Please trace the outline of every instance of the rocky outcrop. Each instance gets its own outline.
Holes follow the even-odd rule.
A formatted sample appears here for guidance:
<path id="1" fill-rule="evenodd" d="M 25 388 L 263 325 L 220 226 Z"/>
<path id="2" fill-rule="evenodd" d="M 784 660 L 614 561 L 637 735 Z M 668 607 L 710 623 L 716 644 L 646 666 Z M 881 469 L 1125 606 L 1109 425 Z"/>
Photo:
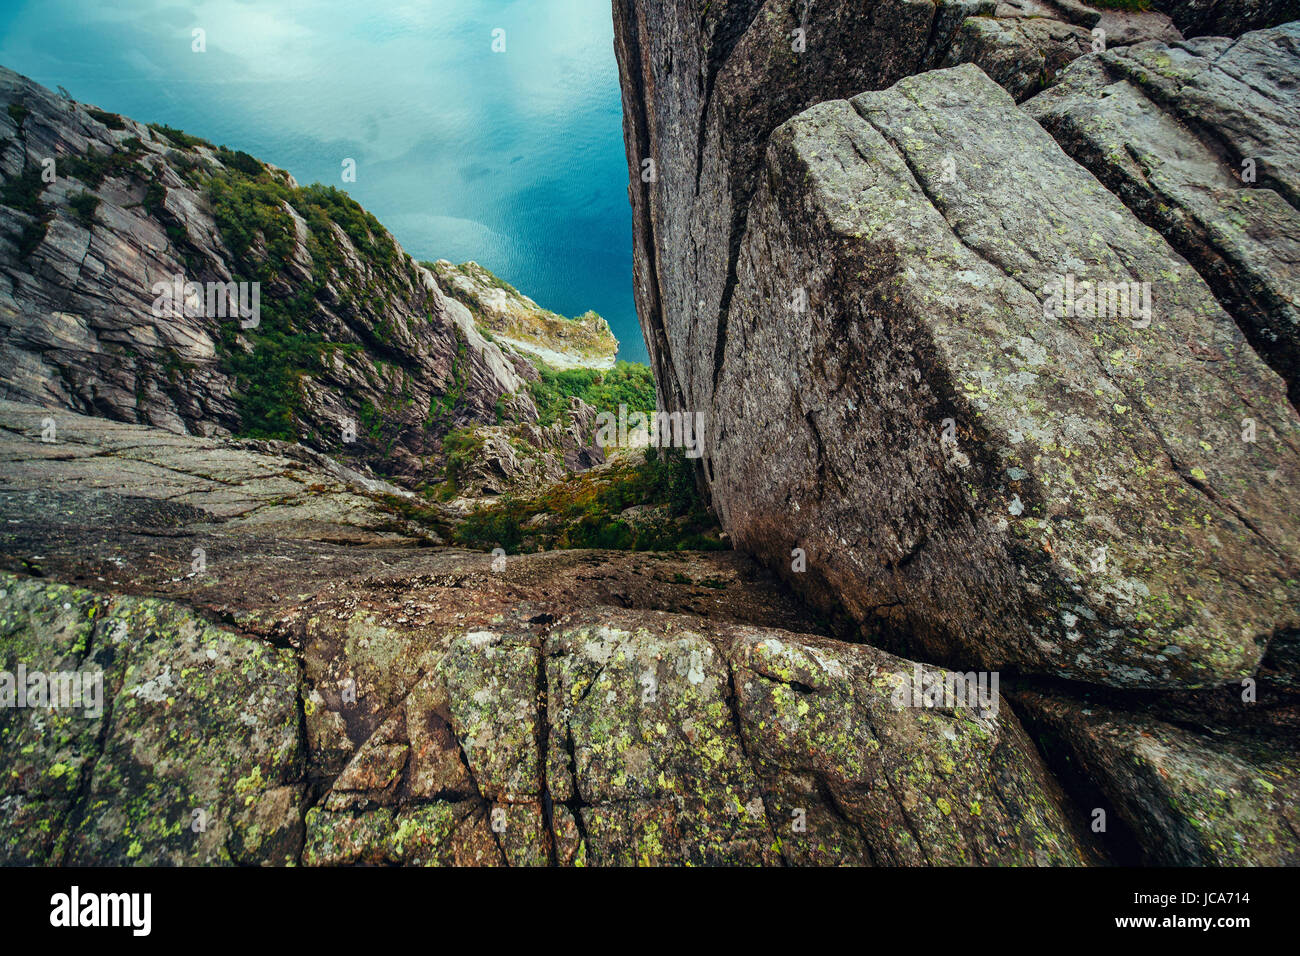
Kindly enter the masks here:
<path id="1" fill-rule="evenodd" d="M 559 369 L 576 368 L 610 369 L 615 365 L 618 343 L 605 320 L 592 311 L 574 318 L 566 318 L 543 308 L 477 263 L 468 261 L 457 266 L 444 259 L 428 265 L 443 291 L 469 308 L 482 329 L 486 330 L 494 342 L 520 353 L 532 361 Z"/>
<path id="2" fill-rule="evenodd" d="M 479 334 L 467 308 L 443 295 L 431 274 L 411 260 L 381 226 L 343 193 L 318 186 L 300 189 L 288 174 L 240 153 L 67 100 L 8 70 L 0 74 L 0 171 L 3 175 L 0 212 L 0 360 L 5 366 L 3 397 L 164 428 L 179 434 L 242 435 L 296 440 L 415 483 L 439 452 L 442 433 L 454 426 L 494 421 L 498 399 L 522 388 L 523 381 L 498 348 Z M 258 283 L 258 317 L 238 316 L 239 293 L 251 313 L 254 283 Z M 177 280 L 182 292 L 166 298 Z"/>
<path id="3" fill-rule="evenodd" d="M 629 195 L 634 215 L 634 284 L 640 320 L 663 399 L 669 407 L 708 408 L 726 342 L 737 255 L 768 136 L 781 123 L 814 104 L 889 86 L 903 77 L 939 66 L 975 61 L 1022 99 L 1052 80 L 1057 69 L 1092 48 L 1082 40 L 1100 22 L 1110 29 L 1107 46 L 1169 36 L 1172 29 L 1164 15 L 1102 11 L 1077 3 L 1047 5 L 1030 0 L 996 4 L 990 0 L 881 0 L 794 5 L 771 0 L 614 0 L 615 42 L 623 91 L 625 140 L 631 176 Z"/>
<path id="4" fill-rule="evenodd" d="M 1217 298 L 1243 329 L 1252 346 L 1286 380 L 1293 405 L 1300 399 L 1300 128 L 1300 108 L 1295 91 L 1300 82 L 1300 26 L 1300 22 L 1247 35 L 1234 42 L 1215 37 L 1173 45 L 1146 44 L 1077 61 L 1062 77 L 1060 84 L 1024 105 L 1075 159 L 1089 169 L 1146 223 L 1160 231 L 1209 283 Z"/>
<path id="5" fill-rule="evenodd" d="M 1081 863 L 1093 858 L 1077 836 L 1082 819 L 1051 778 L 1008 704 L 995 693 L 923 704 L 906 690 L 921 672 L 931 682 L 943 674 L 871 648 L 832 641 L 749 561 L 736 554 L 553 553 L 505 558 L 427 547 L 418 531 L 398 521 L 381 533 L 368 522 L 390 513 L 387 495 L 343 482 L 318 464 L 277 457 L 273 447 L 189 437 L 64 413 L 56 442 L 41 441 L 42 410 L 0 402 L 0 590 L 0 672 L 99 674 L 103 684 L 99 710 L 6 705 L 0 716 L 0 858 L 9 863 L 605 864 L 662 863 Z M 285 491 L 299 482 L 313 490 L 307 502 Z"/>
<path id="6" fill-rule="evenodd" d="M 1287 491 L 1297 472 L 1298 421 L 1279 386 L 1193 271 L 1079 167 L 976 68 L 963 67 L 907 79 L 888 91 L 819 105 L 777 130 L 748 220 L 710 414 L 709 472 L 715 506 L 737 545 L 789 570 L 792 548 L 807 553 L 807 572 L 784 575 L 805 592 L 840 604 L 930 660 L 1044 673 L 1119 685 L 1201 685 L 1253 673 L 1270 636 L 1293 621 L 1296 526 Z M 1082 310 L 1045 317 L 1045 289 L 1075 281 L 1148 283 L 1155 317 Z M 1160 502 L 1160 526 L 1133 520 L 1151 502 Z M 1247 418 L 1268 435 L 1261 443 L 1242 440 Z"/>
<path id="7" fill-rule="evenodd" d="M 940 65 L 950 66 L 973 62 L 1020 101 L 1054 82 L 1061 70 L 1073 60 L 1096 49 L 1127 45 L 1146 40 L 1175 40 L 1183 38 L 1165 14 L 1149 11 L 1098 10 L 1081 3 L 1053 3 L 1048 0 L 1006 0 L 997 4 L 991 16 L 970 16 L 961 23 Z"/>
<path id="8" fill-rule="evenodd" d="M 535 493 L 573 473 L 583 472 L 605 461 L 604 451 L 594 441 L 598 413 L 594 407 L 575 396 L 570 398 L 565 420 L 546 425 L 528 421 L 492 426 L 479 426 L 465 433 L 448 438 L 457 448 L 448 458 L 448 490 L 457 501 L 509 494 L 525 495 Z"/>
<path id="9" fill-rule="evenodd" d="M 846 863 L 1077 863 L 1083 860 L 1054 788 L 1042 778 L 1036 756 L 1013 718 L 895 709 L 889 699 L 909 666 L 877 651 L 771 630 L 737 627 L 700 628 L 688 618 L 603 611 L 570 619 L 546 633 L 497 627 L 453 638 L 441 659 L 353 756 L 320 808 L 308 814 L 306 860 L 316 863 L 462 861 L 576 865 Z M 435 801 L 414 811 L 411 802 Z"/>
<path id="10" fill-rule="evenodd" d="M 1300 861 L 1300 756 L 1296 753 L 1293 733 L 1262 735 L 1209 733 L 1059 694 L 1025 693 L 1015 698 L 1037 732 L 1048 737 L 1078 769 L 1096 783 L 1102 796 L 1139 845 L 1144 863 L 1155 865 L 1236 866 L 1244 865 L 1293 866 Z M 1098 807 L 1091 812 L 1103 826 L 1095 832 L 1112 835 L 1116 829 L 1095 814 Z"/>
<path id="11" fill-rule="evenodd" d="M 635 225 L 637 302 L 661 393 L 670 406 L 707 415 L 703 481 L 731 538 L 831 616 L 844 611 L 866 641 L 949 667 L 1013 671 L 1034 689 L 1017 690 L 1051 766 L 1083 805 L 1111 810 L 1113 835 L 1093 837 L 1113 860 L 1171 863 L 1278 862 L 1294 859 L 1293 789 L 1297 526 L 1290 500 L 1300 467 L 1300 419 L 1287 399 L 1290 298 L 1296 262 L 1290 242 L 1294 28 L 1183 43 L 1213 18 L 1234 36 L 1278 15 L 1273 4 L 1156 5 L 1170 15 L 1104 11 L 1077 3 L 822 5 L 816 13 L 769 3 L 614 2 Z M 1104 684 L 1105 733 L 1074 696 Z M 1261 170 L 1253 190 L 1231 179 L 1246 156 Z M 1217 773 L 1231 782 L 1216 799 L 1201 792 Z M 785 41 L 805 28 L 805 50 Z"/>
<path id="12" fill-rule="evenodd" d="M 10 241 L 13 394 L 47 406 L 0 400 L 0 863 L 560 865 L 688 864 L 1272 864 L 1297 862 L 1297 518 L 1300 418 L 1253 345 L 1285 372 L 1272 303 L 1290 303 L 1289 264 L 1291 31 L 1182 43 L 1162 16 L 1105 14 L 1073 0 L 841 3 L 801 8 L 757 0 L 614 0 L 636 228 L 637 301 L 666 405 L 705 415 L 703 481 L 740 552 L 614 552 L 604 547 L 720 547 L 721 538 L 678 459 L 639 451 L 553 486 L 554 474 L 593 466 L 592 405 L 572 400 L 496 334 L 537 307 L 477 267 L 438 264 L 450 297 L 342 193 L 306 188 L 248 156 L 70 103 L 29 85 L 7 114 L 21 148 L 2 143 Z M 190 401 L 150 384 L 155 364 L 179 378 L 157 319 L 110 327 L 106 314 L 133 316 L 123 277 L 177 261 L 201 275 L 264 283 L 267 324 L 173 322 L 212 354 Z M 395 404 L 358 410 L 360 445 L 336 463 L 310 425 L 354 391 Z M 1213 159 L 1258 157 L 1263 214 L 1212 171 Z M 79 398 L 128 359 L 146 378 L 134 405 Z M 390 455 L 409 493 L 362 468 Z M 1213 202 L 1244 206 L 1238 237 L 1213 215 Z M 41 181 L 32 145 L 58 152 L 55 182 Z M 76 349 L 31 343 L 79 328 Z M 74 224 L 88 233 L 82 262 L 68 256 Z M 1214 16 L 1272 10 L 1268 4 L 1218 5 Z M 502 499 L 469 514 L 459 491 Z M 506 555 L 511 551 L 596 543 L 601 549 Z M 489 555 L 441 546 L 450 537 L 497 550 Z M 446 463 L 445 496 L 420 476 Z M 138 238 L 146 220 L 162 230 L 162 247 Z M 1064 71 L 1060 89 L 1015 106 Z M 1104 22 L 1109 53 L 1086 55 Z"/>
<path id="13" fill-rule="evenodd" d="M 1216 36 L 1236 37 L 1248 31 L 1272 27 L 1300 18 L 1300 4 L 1295 0 L 1152 0 L 1151 6 L 1168 14 L 1187 37 Z"/>

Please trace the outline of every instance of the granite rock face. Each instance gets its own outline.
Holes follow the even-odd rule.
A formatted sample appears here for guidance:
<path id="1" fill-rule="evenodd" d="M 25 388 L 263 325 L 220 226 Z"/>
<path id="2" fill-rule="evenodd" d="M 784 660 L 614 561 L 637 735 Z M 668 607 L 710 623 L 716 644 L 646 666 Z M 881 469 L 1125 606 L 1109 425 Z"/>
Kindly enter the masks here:
<path id="1" fill-rule="evenodd" d="M 197 438 L 63 413 L 57 442 L 41 441 L 40 409 L 0 402 L 0 671 L 101 674 L 99 711 L 29 706 L 0 708 L 0 858 L 9 863 L 371 864 L 960 863 L 1073 864 L 1094 858 L 1079 837 L 1082 818 L 1046 770 L 1010 706 L 994 692 L 924 703 L 904 691 L 910 681 L 943 679 L 943 672 L 818 634 L 807 612 L 741 555 L 560 552 L 507 558 L 436 548 L 389 509 L 391 494 L 336 475 L 319 463 L 276 456 L 274 446 Z"/>
<path id="2" fill-rule="evenodd" d="M 410 481 L 419 480 L 450 427 L 495 421 L 496 402 L 524 386 L 512 363 L 478 333 L 467 308 L 443 295 L 432 275 L 409 258 L 381 226 L 342 194 L 317 187 L 301 190 L 288 174 L 246 155 L 70 101 L 8 70 L 0 70 L 0 214 L 0 361 L 6 369 L 1 396 L 161 428 L 180 434 L 273 436 L 295 440 Z M 208 311 L 208 283 L 259 282 L 259 321 L 234 313 L 240 301 L 252 311 L 252 286 L 216 294 Z M 161 303 L 156 284 L 171 285 L 178 280 L 203 286 Z"/>
<path id="3" fill-rule="evenodd" d="M 1300 473 L 1300 419 L 1288 397 L 1294 276 L 1294 25 L 1240 35 L 1288 19 L 1286 4 L 1163 5 L 1141 14 L 1035 0 L 969 6 L 828 4 L 813 15 L 842 28 L 807 32 L 807 49 L 789 51 L 801 11 L 774 5 L 614 0 L 634 219 L 638 309 L 664 400 L 708 419 L 701 479 L 737 549 L 752 553 L 812 603 L 874 645 L 947 667 L 1012 671 L 1037 741 L 1080 805 L 1110 807 L 1117 832 L 1094 840 L 1113 859 L 1162 863 L 1279 862 L 1295 858 L 1292 782 L 1298 545 L 1293 495 Z M 1098 688 L 1107 731 L 1055 679 Z M 1220 771 L 1231 783 L 1210 800 L 1198 792 Z M 1237 178 L 1247 157 L 1258 174 L 1250 189 Z M 912 25 L 928 18 L 932 27 L 921 44 Z M 1230 36 L 1183 41 L 1215 29 Z"/>
<path id="4" fill-rule="evenodd" d="M 1016 698 L 1036 731 L 1060 742 L 1068 759 L 1091 778 L 1139 844 L 1142 862 L 1153 865 L 1239 866 L 1244 865 L 1293 866 L 1300 862 L 1300 757 L 1294 748 L 1294 729 L 1286 735 L 1226 735 L 1189 728 L 1067 696 L 1030 693 Z"/>
<path id="5" fill-rule="evenodd" d="M 442 546 L 465 501 L 433 502 L 378 479 L 364 465 L 419 482 L 448 428 L 465 491 L 491 497 L 591 466 L 592 407 L 574 400 L 564 421 L 542 428 L 523 384 L 539 374 L 518 351 L 489 341 L 534 305 L 472 267 L 450 297 L 341 194 L 298 186 L 254 158 L 67 102 L 8 74 L 10 141 L 1 142 L 9 397 L 0 407 L 0 862 L 28 864 L 582 865 L 1271 864 L 1297 862 L 1299 419 L 1286 394 L 1285 326 L 1294 186 L 1294 29 L 1182 42 L 1166 16 L 1105 13 L 1074 1 L 829 3 L 614 0 L 636 228 L 636 294 L 663 401 L 706 416 L 703 480 L 738 551 L 652 553 L 580 550 L 508 556 Z M 133 283 L 178 264 L 206 279 L 262 278 L 267 330 L 158 320 Z M 1269 3 L 1177 10 L 1175 24 L 1272 15 Z M 344 398 L 361 398 L 356 449 L 327 442 Z M 287 412 L 303 443 L 228 437 Z M 1219 175 L 1250 156 L 1260 174 L 1250 193 Z M 595 503 L 598 472 L 567 499 Z M 45 153 L 56 156 L 54 183 L 39 179 Z M 1109 52 L 1087 54 L 1099 26 Z"/>
<path id="6" fill-rule="evenodd" d="M 1300 153 L 1300 21 L 1275 29 L 1247 34 L 1235 42 L 1213 37 L 1174 45 L 1146 44 L 1077 61 L 1054 87 L 1025 104 L 1026 110 L 1055 136 L 1065 150 L 1119 196 L 1145 222 L 1159 231 L 1196 268 L 1263 358 L 1286 380 L 1293 406 L 1300 393 Z"/>
<path id="7" fill-rule="evenodd" d="M 1299 421 L 1280 387 L 1196 273 L 1079 167 L 980 70 L 967 66 L 906 79 L 890 90 L 818 105 L 776 131 L 749 216 L 711 412 L 709 471 L 714 502 L 737 546 L 760 555 L 798 588 L 896 636 L 909 651 L 930 659 L 1130 686 L 1205 685 L 1253 673 L 1272 633 L 1294 621 L 1297 529 L 1289 491 L 1297 480 Z M 1063 317 L 1048 289 L 1077 283 L 1147 283 L 1150 314 L 1077 300 Z M 807 572 L 788 571 L 795 548 L 806 553 Z M 1266 438 L 1243 441 L 1247 418 Z M 1142 520 L 1155 501 L 1160 518 Z"/>
<path id="8" fill-rule="evenodd" d="M 795 5 L 766 0 L 613 0 L 616 52 L 619 59 L 634 227 L 634 284 L 641 323 L 663 401 L 670 407 L 708 409 L 725 348 L 737 257 L 768 136 L 781 123 L 814 104 L 888 86 L 906 76 L 939 66 L 974 61 L 1021 99 L 1043 88 L 1067 62 L 1091 50 L 1092 27 L 1108 28 L 1109 46 L 1180 36 L 1163 14 L 1101 11 L 1076 2 L 1048 5 L 1037 0 L 878 0 Z"/>
<path id="9" fill-rule="evenodd" d="M 1052 3 L 1047 0 L 1006 0 L 998 3 L 991 16 L 970 16 L 961 23 L 940 66 L 974 63 L 1020 101 L 1054 82 L 1060 71 L 1073 60 L 1096 49 L 1128 45 L 1146 40 L 1177 40 L 1183 37 L 1167 16 L 1155 11 L 1098 10 L 1081 3 Z"/>
<path id="10" fill-rule="evenodd" d="M 1151 6 L 1168 14 L 1181 31 L 1188 37 L 1221 36 L 1236 37 L 1248 31 L 1277 26 L 1300 18 L 1300 3 L 1295 0 L 1153 0 Z"/>

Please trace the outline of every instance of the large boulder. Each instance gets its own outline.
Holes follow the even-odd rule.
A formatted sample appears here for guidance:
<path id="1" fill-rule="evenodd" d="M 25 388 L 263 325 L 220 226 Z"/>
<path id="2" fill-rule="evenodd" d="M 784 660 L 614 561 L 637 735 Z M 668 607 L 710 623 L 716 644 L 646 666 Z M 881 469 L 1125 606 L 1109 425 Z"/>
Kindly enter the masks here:
<path id="1" fill-rule="evenodd" d="M 0 573 L 0 669 L 7 678 L 26 676 L 28 694 L 20 701 L 11 685 L 0 717 L 0 861 L 6 863 L 149 865 L 262 863 L 283 865 L 297 860 L 302 849 L 303 759 L 299 729 L 299 672 L 290 652 L 215 626 L 185 608 L 167 602 L 120 597 Z"/>
<path id="2" fill-rule="evenodd" d="M 724 526 L 739 546 L 762 556 L 815 601 L 841 604 L 852 616 L 927 659 L 991 669 L 1006 667 L 1122 686 L 1203 685 L 1251 674 L 1275 630 L 1295 622 L 1297 519 L 1289 497 L 1297 479 L 1299 423 L 1276 376 L 1260 361 L 1194 271 L 1089 175 L 978 69 L 966 66 L 909 78 L 890 90 L 818 105 L 774 133 L 740 253 L 728 336 L 711 413 L 711 488 Z M 1149 313 L 1076 297 L 1064 289 L 1084 282 L 1145 284 Z"/>
<path id="3" fill-rule="evenodd" d="M 1089 859 L 1074 835 L 1079 825 L 1014 716 L 994 691 L 991 708 L 949 703 L 911 706 L 899 687 L 910 686 L 918 666 L 876 650 L 777 630 L 725 625 L 703 628 L 690 617 L 606 610 L 577 615 L 546 633 L 509 623 L 453 637 L 438 660 L 356 752 L 321 803 L 307 815 L 307 862 L 464 862 L 577 865 L 846 863 L 1075 865 Z M 942 684 L 944 674 L 926 668 L 926 679 Z"/>
<path id="4" fill-rule="evenodd" d="M 737 254 L 769 135 L 779 124 L 816 103 L 890 85 L 904 77 L 945 63 L 976 62 L 1019 97 L 1033 95 L 1070 60 L 1090 50 L 1091 28 L 1101 23 L 1111 45 L 1178 36 L 1162 14 L 1103 12 L 1075 2 L 1049 5 L 1033 0 L 838 0 L 796 5 L 778 0 L 613 0 L 616 54 L 619 60 L 634 229 L 634 288 L 641 325 L 663 402 L 671 409 L 708 410 L 727 342 L 730 301 L 735 290 Z"/>

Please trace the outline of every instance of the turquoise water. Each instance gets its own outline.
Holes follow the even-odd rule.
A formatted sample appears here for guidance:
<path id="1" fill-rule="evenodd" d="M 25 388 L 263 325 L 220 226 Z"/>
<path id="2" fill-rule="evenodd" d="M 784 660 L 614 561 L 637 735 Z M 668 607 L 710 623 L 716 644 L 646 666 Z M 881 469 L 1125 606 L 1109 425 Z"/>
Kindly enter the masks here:
<path id="1" fill-rule="evenodd" d="M 547 307 L 570 316 L 593 308 L 609 320 L 627 359 L 645 361 L 646 353 L 635 316 L 631 288 L 631 223 L 609 0 L 436 0 L 429 2 L 329 0 L 0 0 L 0 63 L 52 88 L 63 85 L 76 99 L 147 122 L 163 122 L 286 168 L 302 183 L 317 180 L 344 188 L 381 220 L 416 259 L 477 260 Z M 343 160 L 356 160 L 356 183 L 342 181 Z M 206 53 L 193 52 L 193 29 L 205 30 Z M 493 30 L 504 30 L 505 52 L 493 52 Z"/>

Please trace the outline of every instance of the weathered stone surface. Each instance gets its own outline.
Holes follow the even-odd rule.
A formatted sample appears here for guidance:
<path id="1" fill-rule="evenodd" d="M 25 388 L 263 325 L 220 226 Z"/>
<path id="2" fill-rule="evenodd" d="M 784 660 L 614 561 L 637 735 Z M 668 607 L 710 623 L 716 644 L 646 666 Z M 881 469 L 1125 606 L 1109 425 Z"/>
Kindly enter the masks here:
<path id="1" fill-rule="evenodd" d="M 1098 47 L 1102 49 L 1156 39 L 1167 41 L 1183 39 L 1166 14 L 1150 11 L 1098 10 L 1081 3 L 1052 3 L 1047 0 L 1001 0 L 991 16 L 972 16 L 962 21 L 940 65 L 951 66 L 972 62 L 1011 93 L 1018 101 L 1053 83 L 1063 66 Z"/>
<path id="2" fill-rule="evenodd" d="M 1295 0 L 1152 0 L 1152 6 L 1167 13 L 1187 37 L 1236 37 L 1247 31 L 1276 26 L 1300 18 L 1300 4 Z"/>
<path id="3" fill-rule="evenodd" d="M 481 862 L 593 865 L 840 863 L 1007 863 L 1054 865 L 1084 862 L 1065 804 L 1009 709 L 994 713 L 958 707 L 897 707 L 894 700 L 900 680 L 912 678 L 913 665 L 882 652 L 780 631 L 730 626 L 702 628 L 690 617 L 606 610 L 580 615 L 546 632 L 520 631 L 518 623 L 460 635 L 338 777 L 322 807 L 307 814 L 308 860 L 315 862 L 415 862 L 400 842 L 402 814 L 421 813 L 442 825 L 436 834 L 421 828 L 422 845 L 437 861 L 462 861 L 486 845 L 483 820 L 498 852 Z M 435 752 L 436 790 L 412 788 L 424 772 L 405 756 Z M 433 745 L 412 721 L 414 707 L 436 714 Z"/>
<path id="4" fill-rule="evenodd" d="M 1222 304 L 1243 329 L 1252 345 L 1287 382 L 1293 405 L 1300 399 L 1300 167 L 1295 160 L 1300 155 L 1300 22 L 1245 35 L 1227 47 L 1222 40 L 1195 41 L 1171 46 L 1147 44 L 1077 61 L 1058 84 L 1024 106 L 1073 157 L 1088 168 L 1145 222 L 1160 231 L 1207 281 Z"/>
<path id="5" fill-rule="evenodd" d="M 727 424 L 711 439 L 712 489 L 721 520 L 738 545 L 784 570 L 795 547 L 806 551 L 808 572 L 782 574 L 817 600 L 840 601 L 859 621 L 880 622 L 915 654 L 964 666 L 1009 667 L 1119 685 L 1207 685 L 1252 673 L 1272 633 L 1295 619 L 1297 526 L 1289 489 L 1296 483 L 1299 422 L 1279 386 L 1193 271 L 1084 171 L 977 69 L 967 66 L 904 80 L 892 90 L 819 105 L 776 133 L 740 257 L 729 339 L 711 419 Z M 1045 318 L 1041 290 L 1066 273 L 1097 282 L 1150 282 L 1155 306 L 1151 322 L 1117 316 Z M 1255 444 L 1241 441 L 1242 419 L 1253 418 L 1266 437 Z M 807 297 L 803 312 L 790 308 L 798 289 Z"/>
<path id="6" fill-rule="evenodd" d="M 0 400 L 0 488 L 16 502 L 26 492 L 41 496 L 45 505 L 29 497 L 32 507 L 45 507 L 58 498 L 76 497 L 75 508 L 53 508 L 46 516 L 51 522 L 109 530 L 118 520 L 106 521 L 117 507 L 136 507 L 141 524 L 222 523 L 229 527 L 274 529 L 280 526 L 292 527 L 292 537 L 400 544 L 437 537 L 430 531 L 405 522 L 378 501 L 383 496 L 410 497 L 409 493 L 338 464 L 303 447 L 280 442 L 247 441 L 179 435 L 158 429 Z"/>
<path id="7" fill-rule="evenodd" d="M 894 692 L 914 665 L 871 648 L 842 645 L 806 631 L 820 626 L 739 554 L 668 555 L 573 552 L 512 557 L 496 572 L 488 555 L 415 547 L 414 530 L 366 534 L 363 521 L 384 514 L 381 503 L 303 461 L 293 477 L 313 487 L 311 512 L 277 481 L 286 461 L 261 448 L 60 413 L 59 442 L 39 441 L 39 409 L 0 404 L 0 438 L 6 450 L 0 501 L 0 564 L 48 581 L 5 575 L 0 669 L 100 665 L 105 671 L 105 709 L 100 721 L 29 710 L 0 710 L 0 837 L 8 861 L 481 865 L 844 862 L 1080 863 L 1087 855 L 1074 836 L 1075 816 L 1027 743 L 1010 709 L 894 707 Z M 139 479 L 157 498 L 101 490 L 100 481 L 133 460 L 158 469 Z M 275 522 L 249 522 L 250 508 L 285 508 Z M 45 483 L 22 464 L 47 451 Z M 206 566 L 191 568 L 193 547 L 205 547 Z M 205 810 L 205 830 L 191 831 L 194 810 Z M 74 578 L 89 589 L 46 583 Z"/>
<path id="8" fill-rule="evenodd" d="M 942 64 L 946 67 L 973 62 L 1018 100 L 1031 95 L 1049 84 L 1064 66 L 1091 49 L 1092 31 L 1087 27 L 1041 16 L 1026 17 L 972 17 L 963 22 Z"/>
<path id="9" fill-rule="evenodd" d="M 807 808 L 808 831 L 782 834 L 781 847 L 787 862 L 800 864 L 838 862 L 860 858 L 855 846 L 864 845 L 867 859 L 890 865 L 990 865 L 1004 863 L 1059 865 L 1084 862 L 1072 833 L 1079 821 L 1069 819 L 1057 787 L 1043 775 L 1035 749 L 1005 702 L 994 706 L 907 706 L 903 688 L 921 669 L 929 680 L 941 679 L 939 670 L 917 666 L 870 647 L 749 629 L 731 647 L 733 678 L 743 736 L 765 791 L 764 802 L 774 826 L 789 826 L 797 808 Z"/>
<path id="10" fill-rule="evenodd" d="M 98 696 L 84 690 L 78 707 L 0 707 L 0 858 L 6 863 L 66 863 L 71 864 L 288 863 L 297 859 L 302 845 L 303 761 L 298 732 L 298 672 L 290 653 L 211 625 L 184 608 L 167 602 L 121 598 L 0 574 L 3 615 L 0 619 L 0 669 L 8 673 L 82 673 L 84 687 L 94 674 L 102 689 Z"/>
<path id="11" fill-rule="evenodd" d="M 1178 36 L 1164 15 L 1095 10 L 1082 4 L 1048 6 L 1035 0 L 880 0 L 793 5 L 775 0 L 613 0 L 616 52 L 619 58 L 634 222 L 634 283 L 640 319 L 663 402 L 671 409 L 708 410 L 728 336 L 729 304 L 734 293 L 736 258 L 769 134 L 781 123 L 818 102 L 889 86 L 903 77 L 943 64 L 975 61 L 1020 97 L 1031 95 L 1061 67 L 1089 49 L 1092 25 L 1106 27 L 1111 44 Z"/>
<path id="12" fill-rule="evenodd" d="M 1025 692 L 1016 698 L 1035 731 L 1058 740 L 1073 761 L 1096 783 L 1139 843 L 1146 863 L 1157 865 L 1237 866 L 1242 865 L 1295 865 L 1300 862 L 1300 765 L 1292 736 L 1278 738 L 1202 733 L 1085 700 Z"/>
<path id="13" fill-rule="evenodd" d="M 869 3 L 831 2 L 803 6 L 767 0 L 614 0 L 615 46 L 620 65 L 634 223 L 634 281 L 639 315 L 663 401 L 668 408 L 707 409 L 713 387 L 716 357 L 725 343 L 728 306 L 735 284 L 735 257 L 768 133 L 792 115 L 820 101 L 886 85 L 937 62 L 964 17 L 993 8 L 992 0 L 932 3 L 928 0 L 873 0 Z"/>

